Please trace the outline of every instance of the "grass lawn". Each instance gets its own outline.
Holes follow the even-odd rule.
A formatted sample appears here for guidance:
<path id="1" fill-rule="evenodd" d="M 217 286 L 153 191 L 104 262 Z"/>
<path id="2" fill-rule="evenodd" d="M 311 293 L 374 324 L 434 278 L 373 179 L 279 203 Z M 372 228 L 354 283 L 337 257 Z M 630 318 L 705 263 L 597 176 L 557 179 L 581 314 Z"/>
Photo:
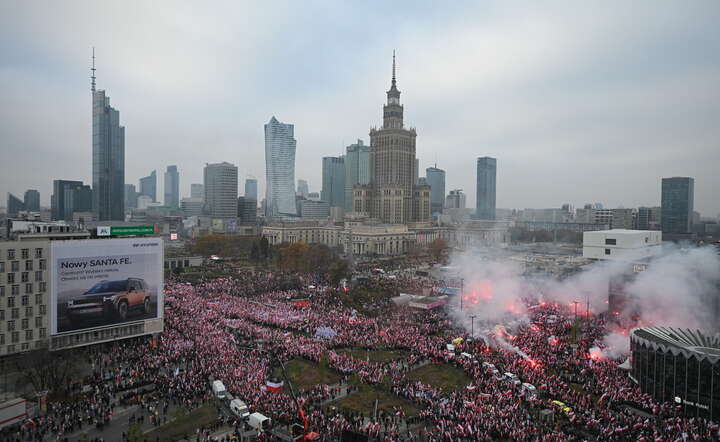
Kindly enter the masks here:
<path id="1" fill-rule="evenodd" d="M 403 410 L 407 416 L 417 416 L 420 410 L 418 406 L 414 403 L 401 397 L 395 395 L 370 386 L 366 384 L 358 384 L 359 391 L 351 394 L 332 404 L 341 409 L 348 409 L 357 412 L 361 412 L 367 415 L 373 413 L 376 396 L 379 400 L 378 409 L 392 412 L 394 406 Z"/>
<path id="2" fill-rule="evenodd" d="M 398 350 L 372 350 L 367 351 L 361 348 L 354 348 L 352 349 L 342 349 L 336 350 L 337 353 L 349 355 L 356 359 L 365 361 L 369 355 L 370 363 L 384 363 L 399 359 L 408 356 L 409 352 Z"/>
<path id="3" fill-rule="evenodd" d="M 295 359 L 285 364 L 288 376 L 294 388 L 301 390 L 306 390 L 321 384 L 335 384 L 341 379 L 340 375 L 331 369 L 308 361 L 303 359 Z"/>
<path id="4" fill-rule="evenodd" d="M 407 374 L 407 379 L 411 381 L 419 381 L 432 386 L 442 389 L 447 392 L 461 390 L 471 383 L 471 379 L 466 375 L 464 371 L 451 365 L 445 364 L 429 364 L 412 371 Z"/>
<path id="5" fill-rule="evenodd" d="M 218 417 L 216 407 L 212 404 L 208 404 L 194 410 L 143 435 L 142 438 L 148 440 L 156 440 L 156 436 L 162 441 L 166 441 L 177 440 L 186 435 L 194 439 L 196 429 L 207 425 L 216 421 Z"/>

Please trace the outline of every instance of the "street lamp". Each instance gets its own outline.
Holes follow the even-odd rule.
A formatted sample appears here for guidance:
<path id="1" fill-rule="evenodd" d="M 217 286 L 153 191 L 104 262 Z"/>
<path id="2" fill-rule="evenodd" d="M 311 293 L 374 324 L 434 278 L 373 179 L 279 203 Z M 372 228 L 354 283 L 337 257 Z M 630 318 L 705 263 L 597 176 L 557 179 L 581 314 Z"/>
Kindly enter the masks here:
<path id="1" fill-rule="evenodd" d="M 575 315 L 573 329 L 574 340 L 576 343 L 577 339 L 577 329 L 578 325 L 577 316 L 577 310 L 579 302 L 580 301 L 571 301 L 573 302 L 575 308 L 574 317 Z"/>
<path id="2" fill-rule="evenodd" d="M 461 295 L 460 301 L 460 305 L 461 311 L 463 310 L 463 306 L 464 290 L 464 278 L 461 278 L 461 290 L 460 297 Z"/>
<path id="3" fill-rule="evenodd" d="M 476 316 L 477 315 L 470 315 L 471 321 L 471 337 L 474 341 L 474 320 Z"/>

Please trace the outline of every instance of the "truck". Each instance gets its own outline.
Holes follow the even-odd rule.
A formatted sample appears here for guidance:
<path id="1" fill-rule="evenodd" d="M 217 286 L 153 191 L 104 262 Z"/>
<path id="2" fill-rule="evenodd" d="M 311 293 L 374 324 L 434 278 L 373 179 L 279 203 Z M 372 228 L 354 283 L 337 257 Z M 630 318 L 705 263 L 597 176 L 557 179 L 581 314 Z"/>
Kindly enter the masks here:
<path id="1" fill-rule="evenodd" d="M 225 397 L 227 391 L 222 381 L 218 380 L 214 380 L 212 384 L 212 389 L 214 394 L 217 398 L 222 399 Z"/>
<path id="2" fill-rule="evenodd" d="M 5 402 L 0 403 L 0 429 L 15 424 L 20 423 L 28 417 L 27 410 L 27 400 L 20 398 L 16 398 Z"/>
<path id="3" fill-rule="evenodd" d="M 271 419 L 258 412 L 254 412 L 248 416 L 248 425 L 258 431 L 264 431 L 270 428 L 272 422 Z"/>
<path id="4" fill-rule="evenodd" d="M 234 399 L 230 401 L 230 409 L 236 416 L 244 419 L 250 415 L 249 410 L 247 406 L 244 402 L 239 399 Z"/>

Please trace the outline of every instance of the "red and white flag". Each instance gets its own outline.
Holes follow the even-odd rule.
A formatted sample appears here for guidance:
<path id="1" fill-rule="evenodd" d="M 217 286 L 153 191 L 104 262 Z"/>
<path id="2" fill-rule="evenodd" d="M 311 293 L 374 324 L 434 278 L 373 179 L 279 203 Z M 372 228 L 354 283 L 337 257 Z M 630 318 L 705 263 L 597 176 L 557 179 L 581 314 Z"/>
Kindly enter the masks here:
<path id="1" fill-rule="evenodd" d="M 266 383 L 267 391 L 279 391 L 283 390 L 284 386 L 284 381 L 280 380 L 281 381 L 276 381 L 268 380 Z"/>

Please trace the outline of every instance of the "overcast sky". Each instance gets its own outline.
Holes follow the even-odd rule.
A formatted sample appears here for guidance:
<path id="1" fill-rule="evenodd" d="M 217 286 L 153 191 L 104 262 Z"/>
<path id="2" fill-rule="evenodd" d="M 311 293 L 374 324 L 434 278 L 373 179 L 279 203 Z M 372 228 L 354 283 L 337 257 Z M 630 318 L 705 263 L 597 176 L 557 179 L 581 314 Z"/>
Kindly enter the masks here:
<path id="1" fill-rule="evenodd" d="M 27 188 L 39 188 L 43 204 L 48 206 L 53 178 L 91 181 L 90 47 L 96 46 L 98 88 L 106 89 L 126 128 L 126 182 L 137 184 L 138 178 L 158 168 L 160 190 L 165 166 L 175 163 L 179 167 L 182 197 L 189 195 L 190 183 L 201 183 L 204 163 L 226 161 L 239 165 L 241 194 L 245 177 L 257 176 L 264 196 L 264 125 L 272 116 L 295 125 L 297 143 L 296 178 L 307 179 L 313 192 L 321 187 L 321 156 L 338 155 L 358 137 L 369 143 L 368 129 L 381 123 L 382 106 L 390 81 L 392 49 L 398 50 L 398 80 L 407 125 L 418 128 L 417 151 L 422 171 L 434 163 L 447 171 L 446 189 L 463 188 L 468 195 L 468 206 L 474 206 L 477 156 L 498 158 L 497 207 L 558 207 L 563 203 L 602 202 L 606 207 L 659 205 L 662 176 L 695 176 L 695 208 L 708 217 L 720 213 L 720 11 L 719 0 L 698 1 L 436 2 L 309 2 L 252 2 L 0 1 L 0 192 L 21 194 Z"/>

